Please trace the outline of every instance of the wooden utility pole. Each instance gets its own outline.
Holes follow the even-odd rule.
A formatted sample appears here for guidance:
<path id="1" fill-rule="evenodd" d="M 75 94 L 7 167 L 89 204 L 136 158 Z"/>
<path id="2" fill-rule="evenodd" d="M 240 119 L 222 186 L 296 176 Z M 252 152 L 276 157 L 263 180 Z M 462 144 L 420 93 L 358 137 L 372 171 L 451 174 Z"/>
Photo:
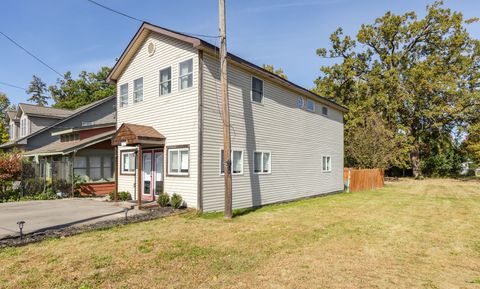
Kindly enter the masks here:
<path id="1" fill-rule="evenodd" d="M 219 13 L 220 47 L 221 90 L 222 102 L 222 116 L 223 128 L 224 150 L 223 156 L 224 158 L 224 172 L 225 194 L 224 218 L 228 219 L 232 219 L 232 186 L 231 165 L 232 165 L 231 156 L 230 121 L 229 108 L 228 89 L 227 68 L 227 48 L 226 41 L 225 0 L 219 0 Z"/>

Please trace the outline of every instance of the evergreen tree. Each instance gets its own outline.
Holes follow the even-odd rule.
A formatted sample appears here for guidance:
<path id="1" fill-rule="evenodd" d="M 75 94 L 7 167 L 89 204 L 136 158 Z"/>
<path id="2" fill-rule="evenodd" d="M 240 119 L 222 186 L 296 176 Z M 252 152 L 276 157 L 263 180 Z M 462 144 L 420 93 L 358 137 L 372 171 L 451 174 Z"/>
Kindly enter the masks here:
<path id="1" fill-rule="evenodd" d="M 47 90 L 46 89 L 46 85 L 40 78 L 35 75 L 33 75 L 32 81 L 31 81 L 29 86 L 26 91 L 26 93 L 30 95 L 30 98 L 27 100 L 40 106 L 44 106 L 48 103 L 47 101 L 49 97 L 45 94 Z"/>

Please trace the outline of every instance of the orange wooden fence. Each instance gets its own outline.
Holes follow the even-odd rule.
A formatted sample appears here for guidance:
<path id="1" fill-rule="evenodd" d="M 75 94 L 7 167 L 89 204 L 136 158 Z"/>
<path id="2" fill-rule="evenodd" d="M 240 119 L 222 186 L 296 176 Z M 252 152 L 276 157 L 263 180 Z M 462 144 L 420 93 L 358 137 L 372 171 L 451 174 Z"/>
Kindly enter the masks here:
<path id="1" fill-rule="evenodd" d="M 344 183 L 346 183 L 349 176 L 349 170 L 350 174 L 349 191 L 352 192 L 356 192 L 364 190 L 379 188 L 384 187 L 384 171 L 381 169 L 362 169 L 344 168 Z"/>

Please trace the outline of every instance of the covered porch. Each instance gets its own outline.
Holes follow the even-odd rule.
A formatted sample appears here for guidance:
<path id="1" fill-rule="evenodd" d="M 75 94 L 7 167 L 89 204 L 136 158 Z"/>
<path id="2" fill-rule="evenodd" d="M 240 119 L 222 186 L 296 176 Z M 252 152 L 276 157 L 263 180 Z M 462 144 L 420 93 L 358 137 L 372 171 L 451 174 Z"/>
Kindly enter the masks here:
<path id="1" fill-rule="evenodd" d="M 115 149 L 116 168 L 115 179 L 116 188 L 115 191 L 115 201 L 118 201 L 118 190 L 119 176 L 126 180 L 133 183 L 133 189 L 132 198 L 140 208 L 143 202 L 151 201 L 155 201 L 158 195 L 163 192 L 164 184 L 164 159 L 165 137 L 151 126 L 123 123 L 117 130 L 112 138 L 112 145 Z"/>

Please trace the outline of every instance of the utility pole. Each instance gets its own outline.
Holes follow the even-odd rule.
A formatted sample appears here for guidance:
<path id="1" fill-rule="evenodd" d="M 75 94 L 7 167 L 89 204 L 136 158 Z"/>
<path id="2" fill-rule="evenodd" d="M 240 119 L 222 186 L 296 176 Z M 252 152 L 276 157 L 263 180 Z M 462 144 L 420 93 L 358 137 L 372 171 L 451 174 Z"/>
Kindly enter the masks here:
<path id="1" fill-rule="evenodd" d="M 232 186 L 231 165 L 232 165 L 231 156 L 230 121 L 229 108 L 228 89 L 227 68 L 227 48 L 226 41 L 225 0 L 219 0 L 219 9 L 220 43 L 220 53 L 221 85 L 222 107 L 223 136 L 224 148 L 223 154 L 224 160 L 224 174 L 225 196 L 224 219 L 232 219 Z"/>

